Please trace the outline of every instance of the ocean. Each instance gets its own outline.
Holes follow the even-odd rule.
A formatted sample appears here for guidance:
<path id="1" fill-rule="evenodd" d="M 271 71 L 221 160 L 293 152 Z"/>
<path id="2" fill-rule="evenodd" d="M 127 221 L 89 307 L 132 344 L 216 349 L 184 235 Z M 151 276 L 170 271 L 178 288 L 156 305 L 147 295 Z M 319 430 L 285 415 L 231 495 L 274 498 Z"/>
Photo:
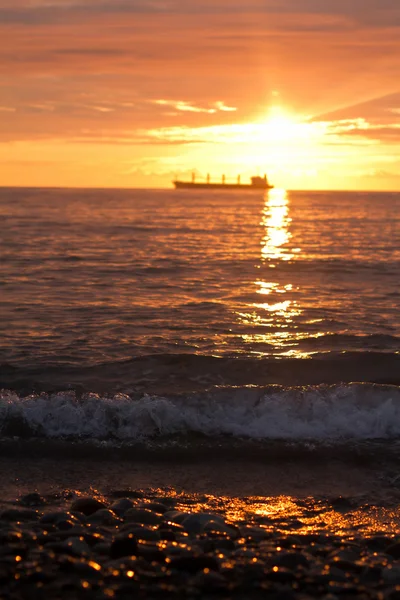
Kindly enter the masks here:
<path id="1" fill-rule="evenodd" d="M 4 598 L 132 598 L 249 598 L 293 598 L 318 597 L 397 598 L 400 578 L 400 193 L 274 191 L 252 193 L 160 190 L 4 189 L 0 189 L 1 240 L 0 461 L 0 581 Z"/>
<path id="2" fill-rule="evenodd" d="M 205 436 L 201 440 L 280 441 L 311 441 L 400 440 L 400 193 L 273 191 L 245 192 L 150 190 L 0 189 L 1 234 L 1 364 L 0 431 L 2 436 L 125 443 Z"/>

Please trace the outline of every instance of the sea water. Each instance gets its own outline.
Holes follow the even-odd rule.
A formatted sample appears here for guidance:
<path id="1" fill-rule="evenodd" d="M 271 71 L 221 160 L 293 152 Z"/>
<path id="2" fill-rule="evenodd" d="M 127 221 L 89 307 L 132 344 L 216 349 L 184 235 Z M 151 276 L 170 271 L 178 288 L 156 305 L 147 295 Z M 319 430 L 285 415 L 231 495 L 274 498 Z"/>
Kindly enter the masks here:
<path id="1" fill-rule="evenodd" d="M 245 192 L 150 190 L 4 189 L 0 189 L 1 241 L 1 321 L 0 434 L 4 436 L 75 439 L 124 443 L 182 435 L 203 435 L 209 439 L 252 440 L 400 440 L 400 194 L 369 192 L 297 192 L 280 190 Z"/>

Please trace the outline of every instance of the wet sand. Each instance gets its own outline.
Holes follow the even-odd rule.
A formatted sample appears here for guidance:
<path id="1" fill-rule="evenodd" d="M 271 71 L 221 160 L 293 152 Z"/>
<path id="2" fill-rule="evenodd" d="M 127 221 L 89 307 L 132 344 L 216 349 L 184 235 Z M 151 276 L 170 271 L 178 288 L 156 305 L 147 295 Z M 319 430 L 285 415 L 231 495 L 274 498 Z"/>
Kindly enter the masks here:
<path id="1" fill-rule="evenodd" d="M 46 493 L 62 489 L 75 489 L 83 492 L 93 489 L 105 491 L 121 487 L 138 489 L 147 488 L 172 488 L 194 493 L 236 497 L 257 496 L 330 497 L 344 496 L 361 498 L 372 504 L 393 505 L 400 500 L 400 471 L 396 455 L 389 459 L 354 456 L 352 461 L 347 455 L 337 459 L 324 457 L 323 451 L 294 455 L 295 451 L 288 457 L 267 456 L 241 460 L 234 452 L 230 460 L 222 450 L 220 456 L 215 448 L 213 454 L 206 454 L 202 459 L 191 456 L 189 451 L 184 458 L 182 452 L 174 458 L 166 449 L 164 456 L 158 449 L 155 455 L 150 452 L 118 459 L 108 448 L 96 449 L 96 458 L 80 458 L 78 445 L 74 452 L 70 449 L 72 457 L 58 456 L 54 453 L 45 457 L 24 451 L 19 454 L 15 447 L 14 457 L 9 445 L 0 460 L 0 485 L 3 492 L 2 500 L 7 501 L 34 490 Z"/>

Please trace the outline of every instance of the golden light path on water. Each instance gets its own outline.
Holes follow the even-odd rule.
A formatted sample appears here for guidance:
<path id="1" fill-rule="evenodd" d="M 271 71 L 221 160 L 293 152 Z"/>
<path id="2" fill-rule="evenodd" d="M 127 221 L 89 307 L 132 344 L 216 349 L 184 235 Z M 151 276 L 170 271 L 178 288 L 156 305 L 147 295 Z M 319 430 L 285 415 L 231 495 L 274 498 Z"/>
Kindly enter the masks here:
<path id="1" fill-rule="evenodd" d="M 292 221 L 289 215 L 289 203 L 287 193 L 284 189 L 272 189 L 266 197 L 262 215 L 261 224 L 265 229 L 265 235 L 262 240 L 261 245 L 261 255 L 263 260 L 270 260 L 269 268 L 275 268 L 275 261 L 288 261 L 294 258 L 296 252 L 297 254 L 301 249 L 291 250 L 287 247 L 292 237 L 290 230 L 290 225 Z"/>
<path id="2" fill-rule="evenodd" d="M 299 341 L 310 337 L 309 332 L 297 331 L 296 321 L 304 312 L 293 297 L 298 291 L 290 281 L 282 282 L 282 273 L 279 269 L 280 264 L 298 260 L 301 254 L 301 248 L 291 246 L 292 234 L 291 230 L 292 220 L 290 213 L 290 201 L 285 189 L 272 189 L 266 195 L 260 223 L 264 231 L 261 241 L 261 260 L 260 269 L 263 273 L 268 272 L 269 278 L 260 278 L 255 281 L 256 293 L 262 296 L 274 296 L 275 300 L 255 302 L 249 305 L 249 311 L 237 313 L 240 321 L 243 325 L 251 325 L 264 330 L 260 333 L 243 334 L 242 339 L 248 343 L 268 344 L 279 351 L 279 356 L 291 356 L 300 358 L 310 356 L 311 352 L 301 352 L 297 347 Z M 323 336 L 323 332 L 313 333 L 312 338 Z M 276 301 L 276 294 L 281 296 L 280 300 Z M 285 299 L 289 294 L 290 298 Z"/>
<path id="3" fill-rule="evenodd" d="M 330 504 L 326 499 L 319 499 L 311 497 L 300 499 L 293 496 L 281 495 L 266 497 L 252 496 L 241 498 L 207 495 L 200 499 L 194 493 L 191 503 L 191 512 L 222 511 L 226 519 L 233 523 L 245 522 L 249 526 L 259 527 L 266 532 L 278 532 L 295 535 L 314 534 L 330 534 L 351 538 L 357 535 L 374 535 L 377 531 L 388 534 L 392 534 L 398 526 L 399 518 L 398 511 L 393 508 L 366 505 L 346 505 L 346 500 L 341 497 L 336 498 L 337 503 Z M 179 505 L 179 492 L 175 497 L 177 509 L 184 510 L 184 504 Z"/>

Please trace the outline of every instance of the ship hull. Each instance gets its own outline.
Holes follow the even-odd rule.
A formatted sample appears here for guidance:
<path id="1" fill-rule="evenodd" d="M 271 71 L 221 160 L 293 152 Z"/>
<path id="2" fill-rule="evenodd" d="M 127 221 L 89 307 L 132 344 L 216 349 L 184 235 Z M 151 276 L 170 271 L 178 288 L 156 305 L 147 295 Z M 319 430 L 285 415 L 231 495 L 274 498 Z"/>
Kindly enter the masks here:
<path id="1" fill-rule="evenodd" d="M 174 181 L 173 183 L 176 189 L 194 189 L 223 190 L 235 190 L 252 191 L 256 191 L 272 189 L 274 186 L 267 184 L 260 185 L 246 184 L 220 183 L 208 183 L 186 182 Z"/>

